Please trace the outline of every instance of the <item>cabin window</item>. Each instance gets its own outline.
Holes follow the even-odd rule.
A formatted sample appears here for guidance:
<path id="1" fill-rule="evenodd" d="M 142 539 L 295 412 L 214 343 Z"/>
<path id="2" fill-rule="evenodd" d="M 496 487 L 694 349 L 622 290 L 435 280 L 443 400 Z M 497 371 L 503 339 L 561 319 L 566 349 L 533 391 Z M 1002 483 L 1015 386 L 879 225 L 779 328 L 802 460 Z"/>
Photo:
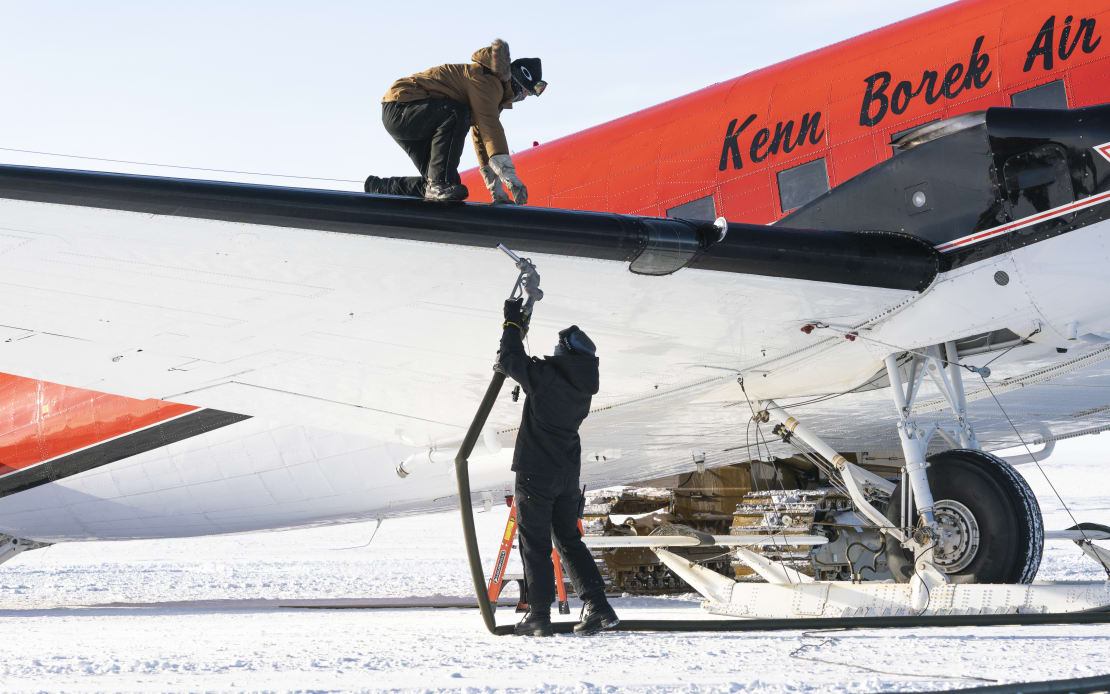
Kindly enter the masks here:
<path id="1" fill-rule="evenodd" d="M 672 218 L 678 218 L 694 220 L 705 220 L 710 221 L 716 219 L 716 216 L 714 200 L 712 195 L 708 195 L 679 205 L 666 210 L 666 216 Z"/>
<path id="2" fill-rule="evenodd" d="M 799 207 L 813 200 L 829 190 L 828 178 L 825 159 L 821 158 L 777 173 L 781 209 L 784 213 Z"/>
<path id="3" fill-rule="evenodd" d="M 1068 108 L 1066 92 L 1063 80 L 1058 79 L 1054 81 L 1016 93 L 1011 96 L 1011 106 L 1021 108 L 1060 109 Z"/>

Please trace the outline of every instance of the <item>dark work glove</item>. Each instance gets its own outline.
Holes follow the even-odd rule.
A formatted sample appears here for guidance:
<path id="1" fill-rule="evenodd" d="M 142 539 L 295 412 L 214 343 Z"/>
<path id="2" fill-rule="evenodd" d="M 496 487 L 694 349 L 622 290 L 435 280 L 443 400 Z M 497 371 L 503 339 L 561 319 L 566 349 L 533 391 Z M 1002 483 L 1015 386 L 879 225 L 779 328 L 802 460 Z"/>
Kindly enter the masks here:
<path id="1" fill-rule="evenodd" d="M 506 323 L 513 323 L 522 328 L 525 326 L 525 320 L 522 313 L 523 302 L 522 298 L 510 299 L 504 302 L 504 318 Z"/>

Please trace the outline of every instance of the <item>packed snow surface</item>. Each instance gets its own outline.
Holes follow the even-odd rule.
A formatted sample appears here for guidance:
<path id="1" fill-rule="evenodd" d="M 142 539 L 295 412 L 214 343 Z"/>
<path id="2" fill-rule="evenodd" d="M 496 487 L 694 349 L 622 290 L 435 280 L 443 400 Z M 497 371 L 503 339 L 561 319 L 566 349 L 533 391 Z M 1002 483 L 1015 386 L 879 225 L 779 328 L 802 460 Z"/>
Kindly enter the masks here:
<path id="1" fill-rule="evenodd" d="M 488 636 L 475 609 L 446 608 L 314 609 L 282 607 L 291 604 L 332 604 L 341 599 L 413 604 L 467 602 L 473 595 L 456 513 L 386 520 L 370 543 L 375 523 L 197 539 L 59 545 L 23 554 L 0 568 L 0 627 L 6 656 L 0 661 L 0 691 L 399 690 L 690 691 L 847 692 L 937 690 L 1006 682 L 1089 676 L 1109 672 L 1110 625 L 758 633 L 609 633 L 596 636 L 531 639 Z M 1103 455 L 1052 463 L 1045 468 L 1078 519 L 1110 524 L 1110 469 Z M 1048 543 L 1039 579 L 1101 580 L 1106 576 L 1071 543 Z M 687 618 L 701 616 L 696 596 L 671 599 L 623 598 L 613 602 L 625 618 Z M 1049 530 L 1072 525 L 1036 468 L 1022 468 L 1042 502 Z M 497 507 L 477 518 L 488 573 L 508 511 Z M 515 620 L 511 607 L 498 610 L 500 624 Z"/>

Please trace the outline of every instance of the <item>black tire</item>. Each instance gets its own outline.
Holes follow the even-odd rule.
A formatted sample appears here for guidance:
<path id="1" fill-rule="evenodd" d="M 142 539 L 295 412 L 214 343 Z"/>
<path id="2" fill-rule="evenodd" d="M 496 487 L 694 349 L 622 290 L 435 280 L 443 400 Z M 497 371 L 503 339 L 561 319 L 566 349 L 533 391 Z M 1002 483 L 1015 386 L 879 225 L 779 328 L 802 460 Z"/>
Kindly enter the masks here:
<path id="1" fill-rule="evenodd" d="M 990 583 L 1027 584 L 1033 581 L 1041 561 L 1044 533 L 1039 504 L 1025 480 L 1012 466 L 995 456 L 976 450 L 957 449 L 942 452 L 928 458 L 930 465 L 927 472 L 935 503 L 951 500 L 963 505 L 973 515 L 979 531 L 978 549 L 953 554 L 960 559 L 951 563 L 951 569 L 942 566 L 953 583 Z M 885 541 L 886 553 L 891 572 L 897 582 L 908 582 L 914 573 L 914 556 L 895 539 L 888 536 Z M 899 481 L 888 506 L 886 517 L 897 525 L 901 523 L 901 485 Z"/>

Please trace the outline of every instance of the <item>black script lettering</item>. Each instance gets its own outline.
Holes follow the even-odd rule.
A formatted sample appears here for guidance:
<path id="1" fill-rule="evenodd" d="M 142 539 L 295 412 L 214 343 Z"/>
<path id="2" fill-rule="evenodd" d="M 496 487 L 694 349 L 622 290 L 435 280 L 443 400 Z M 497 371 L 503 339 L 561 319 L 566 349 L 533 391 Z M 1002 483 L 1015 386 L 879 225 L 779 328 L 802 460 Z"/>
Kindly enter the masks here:
<path id="1" fill-rule="evenodd" d="M 982 51 L 985 34 L 975 40 L 967 65 L 958 62 L 952 65 L 945 71 L 943 79 L 938 82 L 939 71 L 924 69 L 916 90 L 910 80 L 899 81 L 888 96 L 887 91 L 891 82 L 891 73 L 884 71 L 877 72 L 865 80 L 866 86 L 860 113 L 860 126 L 875 126 L 884 118 L 888 111 L 898 114 L 905 112 L 917 96 L 924 94 L 925 103 L 934 104 L 942 97 L 953 98 L 965 90 L 980 89 L 988 84 L 993 74 L 990 70 L 990 56 Z"/>
<path id="2" fill-rule="evenodd" d="M 1058 55 L 1061 60 L 1067 60 L 1075 49 L 1080 39 L 1078 32 L 1069 49 L 1067 46 L 1067 41 L 1070 35 L 1072 29 L 1071 24 L 1073 17 L 1070 15 L 1065 18 L 1065 24 L 1062 29 L 1058 49 Z"/>
<path id="3" fill-rule="evenodd" d="M 820 143 L 824 135 L 824 130 L 819 130 L 819 124 L 821 117 L 821 112 L 817 111 L 811 115 L 807 113 L 802 118 L 798 135 L 797 143 L 801 145 L 808 130 L 810 143 L 815 145 Z"/>
<path id="4" fill-rule="evenodd" d="M 763 129 L 753 139 L 751 153 L 753 161 L 760 161 L 770 155 L 776 154 L 780 151 L 787 153 L 804 144 L 808 133 L 812 143 L 817 145 L 824 133 L 817 128 L 821 115 L 819 111 L 812 114 L 807 113 L 802 117 L 796 138 L 792 137 L 795 125 L 794 119 L 778 122 L 775 127 L 774 134 L 770 139 L 766 152 L 758 151 L 768 142 Z M 768 136 L 770 131 L 766 129 Z"/>
<path id="5" fill-rule="evenodd" d="M 789 120 L 784 123 L 780 121 L 776 124 L 775 133 L 769 151 L 774 152 L 778 152 L 781 145 L 781 151 L 788 153 L 794 149 L 796 145 L 792 142 L 791 138 L 794 125 L 794 120 Z"/>
<path id="6" fill-rule="evenodd" d="M 942 92 L 949 98 L 954 98 L 963 90 L 963 86 L 960 82 L 964 69 L 962 64 L 956 63 L 949 68 L 945 75 L 944 81 L 942 85 Z M 958 85 L 958 88 L 952 89 Z"/>
<path id="7" fill-rule="evenodd" d="M 901 81 L 895 88 L 891 96 L 890 103 L 891 110 L 896 114 L 900 114 L 905 111 L 914 95 L 911 84 L 907 81 Z"/>
<path id="8" fill-rule="evenodd" d="M 1073 54 L 1077 46 L 1081 46 L 1084 53 L 1091 53 L 1101 44 L 1101 37 L 1095 37 L 1096 18 L 1081 18 L 1073 35 L 1073 16 L 1066 16 L 1058 42 L 1054 41 L 1055 31 L 1055 15 L 1048 18 L 1042 26 L 1026 56 L 1022 72 L 1028 72 L 1033 68 L 1039 56 L 1043 70 L 1053 70 L 1054 54 L 1062 61 L 1068 60 Z"/>
<path id="9" fill-rule="evenodd" d="M 1055 15 L 1053 15 L 1043 24 L 1032 46 L 1027 53 L 1027 57 L 1023 68 L 1023 72 L 1030 71 L 1038 56 L 1043 57 L 1043 68 L 1051 71 L 1053 63 L 1052 49 L 1051 49 L 1054 30 Z"/>
<path id="10" fill-rule="evenodd" d="M 889 72 L 882 71 L 872 75 L 866 79 L 867 89 L 864 96 L 860 116 L 860 126 L 873 126 L 878 124 L 883 118 L 888 110 L 889 100 L 885 92 L 891 81 L 891 76 Z M 878 103 L 878 111 L 873 117 L 871 114 L 873 101 Z"/>
<path id="11" fill-rule="evenodd" d="M 752 162 L 757 163 L 780 151 L 788 153 L 806 144 L 808 139 L 810 144 L 820 144 L 826 132 L 820 126 L 822 114 L 819 110 L 811 113 L 805 113 L 801 118 L 778 121 L 774 127 L 759 128 L 748 144 L 748 153 Z M 756 119 L 756 115 L 752 114 L 741 124 L 737 126 L 739 119 L 733 119 L 727 126 L 718 170 L 727 170 L 730 160 L 734 169 L 744 168 L 739 137 Z"/>
<path id="12" fill-rule="evenodd" d="M 756 114 L 751 114 L 737 130 L 736 125 L 739 119 L 734 119 L 728 124 L 724 140 L 719 166 L 719 170 L 723 171 L 727 169 L 728 160 L 731 154 L 731 159 L 734 169 L 741 169 L 743 166 L 743 162 L 737 141 L 739 136 L 756 118 Z"/>
<path id="13" fill-rule="evenodd" d="M 930 70 L 925 70 L 922 79 L 920 86 L 915 94 L 924 91 L 926 103 L 931 105 L 940 99 L 943 95 L 939 89 L 935 91 L 937 84 L 938 72 Z"/>
<path id="14" fill-rule="evenodd" d="M 1082 34 L 1083 38 L 1083 43 L 1082 50 L 1086 53 L 1091 53 L 1098 47 L 1101 42 L 1101 37 L 1096 38 L 1092 44 L 1091 41 L 1094 37 L 1094 32 L 1097 21 L 1093 18 L 1085 18 L 1080 21 L 1077 37 Z"/>
<path id="15" fill-rule="evenodd" d="M 988 72 L 984 73 L 989 66 L 989 55 L 984 53 L 980 55 L 980 50 L 982 46 L 985 36 L 979 36 L 975 42 L 968 65 L 968 69 L 964 84 L 965 89 L 977 88 L 982 88 L 987 85 L 993 73 Z"/>
<path id="16" fill-rule="evenodd" d="M 770 154 L 770 151 L 760 153 L 759 149 L 765 145 L 770 138 L 770 133 L 769 129 L 763 128 L 756 133 L 751 143 L 749 152 L 752 162 L 760 162 Z"/>

